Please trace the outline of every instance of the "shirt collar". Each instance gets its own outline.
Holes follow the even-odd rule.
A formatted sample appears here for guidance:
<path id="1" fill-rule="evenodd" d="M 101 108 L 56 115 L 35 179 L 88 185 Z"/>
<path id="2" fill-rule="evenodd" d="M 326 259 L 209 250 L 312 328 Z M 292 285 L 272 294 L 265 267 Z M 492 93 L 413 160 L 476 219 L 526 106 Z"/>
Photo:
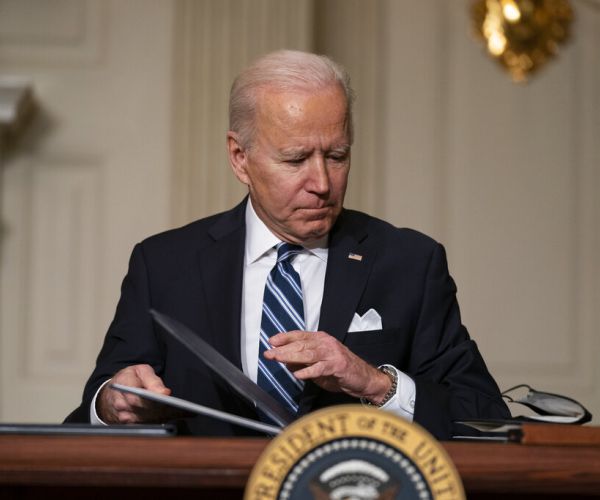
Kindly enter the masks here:
<path id="1" fill-rule="evenodd" d="M 250 197 L 248 198 L 245 215 L 246 229 L 245 256 L 248 265 L 259 259 L 276 245 L 282 241 L 274 235 L 257 215 L 252 205 Z M 308 245 L 303 247 L 326 263 L 328 254 L 328 235 Z"/>

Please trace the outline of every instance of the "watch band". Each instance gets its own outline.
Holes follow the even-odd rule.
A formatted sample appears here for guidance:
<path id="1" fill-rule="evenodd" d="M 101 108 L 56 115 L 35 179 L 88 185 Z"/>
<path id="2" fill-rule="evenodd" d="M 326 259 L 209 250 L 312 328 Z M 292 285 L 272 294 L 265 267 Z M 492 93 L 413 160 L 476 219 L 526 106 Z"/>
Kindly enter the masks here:
<path id="1" fill-rule="evenodd" d="M 382 401 L 378 404 L 374 403 L 369 400 L 365 398 L 361 398 L 361 403 L 368 406 L 374 406 L 381 407 L 391 400 L 397 391 L 398 380 L 398 376 L 396 370 L 387 365 L 383 365 L 377 368 L 389 377 L 391 381 L 391 387 L 385 395 Z"/>

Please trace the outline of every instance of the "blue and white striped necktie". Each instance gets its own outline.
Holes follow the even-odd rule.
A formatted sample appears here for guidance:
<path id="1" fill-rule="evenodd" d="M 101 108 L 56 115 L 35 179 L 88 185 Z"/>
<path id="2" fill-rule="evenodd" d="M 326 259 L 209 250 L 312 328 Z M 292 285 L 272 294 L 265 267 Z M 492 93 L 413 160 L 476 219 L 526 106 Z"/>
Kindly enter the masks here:
<path id="1" fill-rule="evenodd" d="M 303 299 L 300 277 L 291 264 L 291 260 L 294 256 L 303 251 L 302 247 L 286 243 L 281 243 L 276 246 L 278 252 L 276 264 L 271 271 L 267 279 L 264 293 L 260 336 L 257 384 L 290 410 L 292 414 L 297 414 L 299 398 L 305 383 L 294 377 L 292 373 L 282 364 L 276 361 L 264 359 L 263 353 L 270 348 L 268 341 L 270 337 L 278 333 L 294 330 L 305 330 L 305 325 Z"/>

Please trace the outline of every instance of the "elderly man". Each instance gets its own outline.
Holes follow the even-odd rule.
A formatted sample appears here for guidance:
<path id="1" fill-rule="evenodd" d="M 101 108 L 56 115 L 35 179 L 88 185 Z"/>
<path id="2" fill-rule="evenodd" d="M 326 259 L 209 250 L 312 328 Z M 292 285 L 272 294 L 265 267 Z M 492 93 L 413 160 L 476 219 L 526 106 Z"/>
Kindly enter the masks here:
<path id="1" fill-rule="evenodd" d="M 478 350 L 461 323 L 454 282 L 449 275 L 442 245 L 415 231 L 396 228 L 371 216 L 342 208 L 350 166 L 352 135 L 352 92 L 346 72 L 329 58 L 301 52 L 281 51 L 264 56 L 240 74 L 233 84 L 230 100 L 230 130 L 226 136 L 230 163 L 236 177 L 248 187 L 249 196 L 232 210 L 147 239 L 135 247 L 113 323 L 84 392 L 82 404 L 66 420 L 102 423 L 157 422 L 174 418 L 161 407 L 106 387 L 108 380 L 180 397 L 214 408 L 256 418 L 256 412 L 233 393 L 227 384 L 154 326 L 147 310 L 154 308 L 188 325 L 296 415 L 332 404 L 352 402 L 379 406 L 423 425 L 441 440 L 451 437 L 453 420 L 481 417 L 507 418 L 508 412 Z M 180 430 L 207 435 L 241 435 L 248 431 L 204 416 L 179 419 Z"/>

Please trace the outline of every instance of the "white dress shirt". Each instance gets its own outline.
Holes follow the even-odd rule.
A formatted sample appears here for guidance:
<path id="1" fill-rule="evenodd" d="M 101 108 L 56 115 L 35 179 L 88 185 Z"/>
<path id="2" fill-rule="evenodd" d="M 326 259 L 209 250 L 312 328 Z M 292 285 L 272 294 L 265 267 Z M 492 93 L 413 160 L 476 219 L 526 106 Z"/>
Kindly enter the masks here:
<path id="1" fill-rule="evenodd" d="M 276 263 L 277 253 L 275 246 L 281 242 L 266 226 L 256 214 L 249 198 L 245 213 L 246 231 L 241 319 L 241 354 L 243 371 L 252 381 L 257 382 L 260 327 L 264 289 L 268 275 Z M 307 331 L 317 331 L 323 294 L 328 254 L 328 237 L 324 238 L 308 246 L 292 260 L 292 265 L 299 274 L 303 291 L 304 313 Z M 382 408 L 392 412 L 409 421 L 413 419 L 416 390 L 414 380 L 391 365 L 399 376 L 396 393 Z M 104 383 L 96 393 L 90 408 L 90 420 L 92 424 L 104 424 L 97 414 L 95 408 L 96 399 Z"/>

